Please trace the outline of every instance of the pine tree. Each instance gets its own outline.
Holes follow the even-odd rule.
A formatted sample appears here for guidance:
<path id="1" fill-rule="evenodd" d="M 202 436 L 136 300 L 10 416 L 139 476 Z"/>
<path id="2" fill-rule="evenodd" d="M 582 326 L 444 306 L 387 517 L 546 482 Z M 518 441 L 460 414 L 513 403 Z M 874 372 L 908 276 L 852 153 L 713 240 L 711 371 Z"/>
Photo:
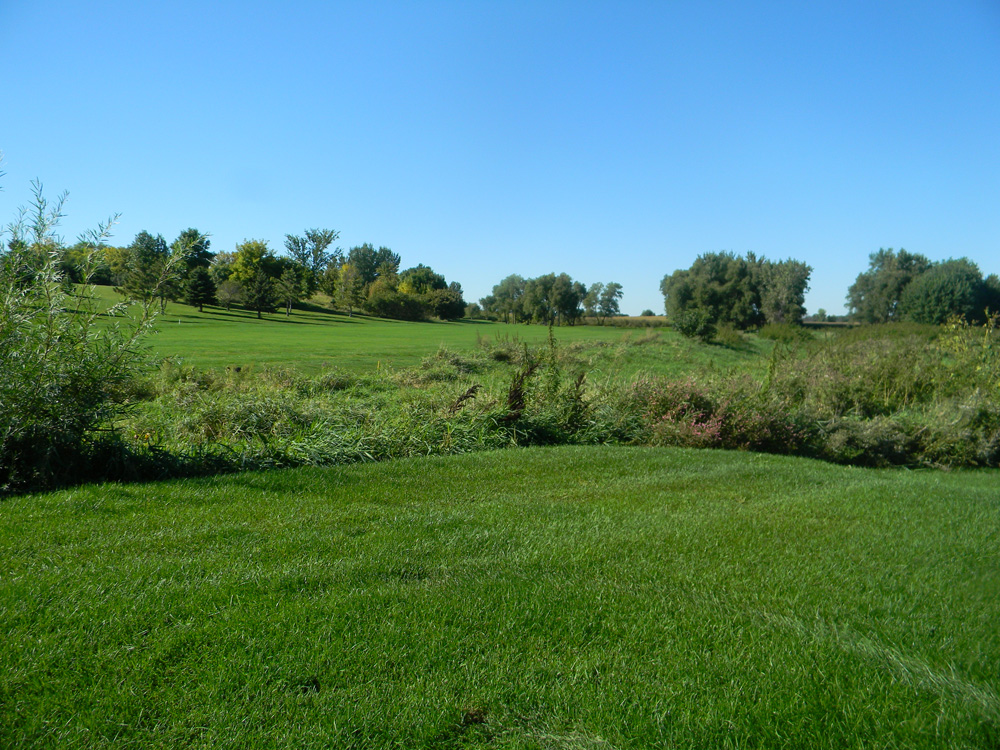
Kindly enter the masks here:
<path id="1" fill-rule="evenodd" d="M 190 274 L 187 285 L 185 299 L 188 304 L 198 307 L 201 313 L 205 304 L 216 304 L 216 285 L 205 267 L 196 267 Z"/>

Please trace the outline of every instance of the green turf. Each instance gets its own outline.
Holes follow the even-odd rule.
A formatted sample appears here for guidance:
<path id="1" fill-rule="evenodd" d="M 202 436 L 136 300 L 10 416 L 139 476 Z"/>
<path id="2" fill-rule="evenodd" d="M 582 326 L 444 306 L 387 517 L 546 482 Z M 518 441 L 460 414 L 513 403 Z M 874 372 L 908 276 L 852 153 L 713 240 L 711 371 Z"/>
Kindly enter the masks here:
<path id="1" fill-rule="evenodd" d="M 195 307 L 169 302 L 146 343 L 155 359 L 168 359 L 200 369 L 259 366 L 290 368 L 309 374 L 332 368 L 358 373 L 412 367 L 442 348 L 466 352 L 486 342 L 512 342 L 534 346 L 547 344 L 549 333 L 547 326 L 474 321 L 412 323 L 337 313 L 318 304 L 304 304 L 287 316 L 282 312 L 266 314 L 258 321 L 256 314 L 236 307 L 230 310 L 207 306 L 201 314 Z M 560 346 L 605 348 L 625 342 L 647 341 L 649 345 L 599 353 L 614 359 L 614 367 L 598 367 L 600 371 L 632 374 L 641 370 L 668 373 L 703 367 L 728 367 L 759 359 L 760 352 L 769 350 L 769 344 L 748 337 L 746 346 L 738 350 L 717 346 L 707 347 L 688 340 L 667 329 L 625 329 L 608 326 L 579 325 L 558 327 L 553 332 Z M 105 306 L 122 300 L 110 287 L 95 287 L 99 300 Z"/>
<path id="2" fill-rule="evenodd" d="M 0 501 L 0 747 L 98 747 L 911 748 L 991 748 L 1000 744 L 1000 472 L 878 472 L 743 452 L 599 448 L 536 449 L 127 486 L 94 486 Z"/>

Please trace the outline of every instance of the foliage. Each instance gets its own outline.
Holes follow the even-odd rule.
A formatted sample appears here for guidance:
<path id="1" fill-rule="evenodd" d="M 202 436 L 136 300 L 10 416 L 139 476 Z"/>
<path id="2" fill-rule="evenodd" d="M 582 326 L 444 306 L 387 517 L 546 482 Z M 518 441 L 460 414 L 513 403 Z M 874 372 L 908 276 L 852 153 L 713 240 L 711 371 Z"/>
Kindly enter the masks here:
<path id="1" fill-rule="evenodd" d="M 910 282 L 903 291 L 899 303 L 899 309 L 902 316 L 914 322 L 940 325 L 956 315 L 971 320 L 981 320 L 987 305 L 987 289 L 977 265 L 964 258 L 956 260 L 950 259 L 933 265 Z"/>
<path id="2" fill-rule="evenodd" d="M 800 324 L 805 312 L 804 302 L 805 293 L 809 288 L 808 283 L 812 268 L 803 262 L 790 259 L 779 262 L 769 261 L 751 256 L 751 262 L 753 282 L 759 291 L 761 313 L 768 324 Z"/>
<path id="3" fill-rule="evenodd" d="M 121 291 L 126 298 L 145 303 L 158 298 L 163 309 L 167 300 L 177 297 L 175 286 L 179 277 L 177 264 L 170 264 L 171 254 L 162 235 L 153 236 L 145 231 L 140 231 L 136 236 L 129 248 L 121 286 Z M 171 273 L 164 272 L 171 265 Z"/>
<path id="4" fill-rule="evenodd" d="M 310 271 L 302 266 L 287 267 L 274 285 L 275 298 L 286 307 L 286 317 L 290 316 L 292 305 L 300 301 L 308 292 Z"/>
<path id="5" fill-rule="evenodd" d="M 330 249 L 339 236 L 339 231 L 327 229 L 306 229 L 303 236 L 286 235 L 285 244 L 286 249 L 293 261 L 305 270 L 304 281 L 306 289 L 305 294 L 312 295 L 319 287 L 324 274 L 330 267 L 337 268 L 343 260 L 343 251 L 339 248 Z"/>
<path id="6" fill-rule="evenodd" d="M 399 255 L 393 252 L 388 247 L 381 247 L 377 250 L 369 243 L 365 243 L 360 246 L 352 247 L 348 253 L 347 262 L 356 270 L 362 285 L 365 289 L 377 280 L 379 273 L 379 269 L 384 266 L 391 269 L 392 273 L 398 273 L 401 259 Z"/>
<path id="7" fill-rule="evenodd" d="M 716 329 L 714 335 L 715 342 L 723 346 L 734 348 L 738 348 L 744 345 L 745 341 L 744 336 L 736 327 L 731 324 L 721 324 Z"/>
<path id="8" fill-rule="evenodd" d="M 364 309 L 373 316 L 409 321 L 417 321 L 425 319 L 427 309 L 418 297 L 395 290 L 387 286 L 379 288 L 377 281 L 372 287 L 372 291 L 364 304 Z"/>
<path id="9" fill-rule="evenodd" d="M 203 305 L 216 303 L 216 287 L 206 267 L 197 266 L 190 273 L 187 282 L 185 300 L 188 304 L 198 307 L 200 313 L 203 309 Z M 228 281 L 223 284 L 237 283 Z M 229 298 L 230 304 L 233 299 Z"/>
<path id="10" fill-rule="evenodd" d="M 664 297 L 667 316 L 675 327 L 678 315 L 684 317 L 681 327 L 690 330 L 696 321 L 706 320 L 709 325 L 730 324 L 740 329 L 752 328 L 768 322 L 800 323 L 804 312 L 804 297 L 811 269 L 808 265 L 791 259 L 779 262 L 758 258 L 752 253 L 743 258 L 730 253 L 707 253 L 698 257 L 689 269 L 680 269 L 663 278 L 660 288 Z M 697 316 L 683 315 L 696 311 Z"/>
<path id="11" fill-rule="evenodd" d="M 243 298 L 243 287 L 239 282 L 234 279 L 228 278 L 217 285 L 215 295 L 219 304 L 229 311 L 232 304 L 241 302 Z"/>
<path id="12" fill-rule="evenodd" d="M 623 295 L 623 289 L 622 285 L 616 282 L 610 282 L 601 287 L 598 299 L 598 309 L 602 325 L 606 319 L 620 314 L 620 308 L 619 301 Z"/>
<path id="13" fill-rule="evenodd" d="M 847 297 L 848 307 L 852 318 L 867 323 L 883 323 L 900 319 L 899 304 L 907 284 L 932 266 L 930 261 L 922 255 L 910 253 L 903 249 L 897 252 L 890 248 L 872 253 L 869 258 L 869 269 L 859 275 L 848 291 Z"/>
<path id="14" fill-rule="evenodd" d="M 335 299 L 338 306 L 342 309 L 346 309 L 349 316 L 353 316 L 353 310 L 361 305 L 364 300 L 363 291 L 363 280 L 359 272 L 352 262 L 346 262 L 340 269 L 336 286 L 336 294 Z"/>
<path id="15" fill-rule="evenodd" d="M 683 309 L 675 312 L 669 319 L 672 327 L 684 336 L 690 338 L 695 338 L 705 341 L 710 341 L 715 332 L 715 325 L 712 321 L 710 313 L 703 309 Z"/>
<path id="16" fill-rule="evenodd" d="M 209 249 L 211 244 L 208 236 L 193 228 L 189 228 L 181 232 L 171 246 L 172 254 L 184 256 L 186 269 L 189 273 L 196 268 L 209 268 L 215 256 Z"/>
<path id="17" fill-rule="evenodd" d="M 120 303 L 105 313 L 96 303 L 95 290 L 89 283 L 93 270 L 102 262 L 101 249 L 116 218 L 110 220 L 84 239 L 91 250 L 83 259 L 83 287 L 68 289 L 54 231 L 61 217 L 61 201 L 51 208 L 43 197 L 40 183 L 35 183 L 33 209 L 11 227 L 14 240 L 27 236 L 31 242 L 15 242 L 0 264 L 0 491 L 49 486 L 87 475 L 85 466 L 99 460 L 106 447 L 115 444 L 115 435 L 104 432 L 127 408 L 145 361 L 141 341 L 153 318 L 152 300 L 164 279 L 175 272 L 175 260 L 164 258 L 158 278 L 149 278 L 144 305 L 135 319 L 123 319 L 127 307 Z M 151 247 L 159 251 L 159 243 L 147 235 L 149 243 L 134 248 L 138 253 Z M 39 260 L 31 255 L 39 246 L 52 248 Z M 34 269 L 32 276 L 21 273 L 26 266 Z"/>
<path id="18" fill-rule="evenodd" d="M 810 333 L 801 326 L 784 323 L 770 323 L 761 327 L 758 332 L 761 337 L 770 340 L 787 344 L 792 344 L 803 341 L 808 341 L 811 337 Z"/>
<path id="19" fill-rule="evenodd" d="M 258 267 L 243 286 L 242 298 L 244 306 L 248 309 L 256 312 L 258 320 L 262 317 L 262 313 L 266 312 L 270 313 L 275 311 L 279 300 L 272 277 L 267 274 L 263 267 Z"/>
<path id="20" fill-rule="evenodd" d="M 442 320 L 458 320 L 466 315 L 466 304 L 461 292 L 461 288 L 453 283 L 451 288 L 436 289 L 426 294 L 424 298 L 424 303 L 430 314 Z"/>
<path id="21" fill-rule="evenodd" d="M 435 272 L 430 268 L 419 263 L 418 266 L 405 270 L 399 274 L 399 291 L 409 294 L 418 295 L 424 295 L 436 290 L 442 290 L 447 289 L 448 285 L 444 276 Z"/>
<path id="22" fill-rule="evenodd" d="M 279 260 L 269 248 L 265 240 L 245 240 L 237 246 L 229 268 L 229 274 L 226 278 L 231 278 L 239 282 L 248 290 L 254 279 L 262 274 L 270 278 L 276 278 L 281 276 L 282 265 Z"/>

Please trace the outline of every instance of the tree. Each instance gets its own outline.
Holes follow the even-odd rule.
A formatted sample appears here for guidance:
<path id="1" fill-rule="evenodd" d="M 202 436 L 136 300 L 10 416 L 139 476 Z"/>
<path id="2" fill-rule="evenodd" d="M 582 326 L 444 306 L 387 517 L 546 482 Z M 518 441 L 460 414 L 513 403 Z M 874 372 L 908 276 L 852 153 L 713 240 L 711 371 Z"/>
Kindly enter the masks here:
<path id="1" fill-rule="evenodd" d="M 620 311 L 619 300 L 623 297 L 622 285 L 615 282 L 610 282 L 606 285 L 602 285 L 603 288 L 599 298 L 599 309 L 602 325 L 607 318 L 619 315 Z"/>
<path id="2" fill-rule="evenodd" d="M 751 255 L 751 265 L 753 282 L 756 286 L 760 301 L 760 311 L 767 323 L 787 323 L 800 324 L 805 313 L 804 301 L 812 268 L 803 262 L 790 259 L 780 262 L 768 261 L 762 258 L 758 260 Z"/>
<path id="3" fill-rule="evenodd" d="M 187 283 L 185 299 L 188 304 L 199 307 L 199 312 L 203 312 L 203 305 L 216 303 L 216 287 L 206 267 L 198 266 L 190 273 Z"/>
<path id="4" fill-rule="evenodd" d="M 604 289 L 604 284 L 599 282 L 591 285 L 588 290 L 582 302 L 584 309 L 584 314 L 589 318 L 597 317 L 601 295 Z"/>
<path id="5" fill-rule="evenodd" d="M 208 236 L 193 228 L 188 228 L 182 232 L 171 245 L 172 252 L 183 256 L 188 274 L 196 268 L 209 268 L 215 255 L 209 251 L 210 243 Z"/>
<path id="6" fill-rule="evenodd" d="M 399 291 L 410 294 L 423 295 L 435 290 L 447 289 L 448 285 L 444 276 L 435 272 L 429 267 L 420 264 L 415 267 L 407 269 L 399 274 Z"/>
<path id="7" fill-rule="evenodd" d="M 249 292 L 249 286 L 259 271 L 272 278 L 279 277 L 283 269 L 277 258 L 268 247 L 266 241 L 256 240 L 244 240 L 244 242 L 237 245 L 235 249 L 235 256 L 230 267 L 230 276 L 244 285 L 245 290 Z"/>
<path id="8" fill-rule="evenodd" d="M 372 285 L 372 290 L 365 303 L 365 310 L 376 317 L 415 321 L 422 320 L 426 317 L 426 307 L 418 297 L 400 292 L 387 285 L 379 287 L 377 282 Z"/>
<path id="9" fill-rule="evenodd" d="M 898 308 L 901 317 L 918 323 L 941 324 L 954 316 L 961 316 L 968 320 L 982 320 L 987 306 L 989 293 L 978 266 L 964 257 L 937 263 L 913 279 L 902 292 Z"/>
<path id="10" fill-rule="evenodd" d="M 548 325 L 554 324 L 557 313 L 554 305 L 552 288 L 555 283 L 556 277 L 554 273 L 553 273 L 526 280 L 524 284 L 524 290 L 521 300 L 524 314 L 536 322 Z"/>
<path id="11" fill-rule="evenodd" d="M 61 217 L 61 201 L 51 208 L 35 181 L 33 211 L 24 210 L 5 231 L 10 233 L 9 252 L 0 253 L 0 470 L 0 492 L 47 487 L 62 481 L 79 481 L 108 461 L 100 446 L 116 447 L 116 435 L 107 428 L 128 406 L 147 363 L 141 340 L 150 329 L 156 311 L 149 296 L 136 317 L 123 317 L 127 307 L 123 302 L 106 311 L 90 282 L 95 268 L 104 261 L 102 250 L 117 216 L 81 239 L 91 249 L 81 263 L 83 285 L 67 292 L 58 252 L 46 253 L 30 278 L 20 273 L 26 264 L 34 264 L 33 248 L 57 248 L 55 230 Z M 162 269 L 166 274 L 174 271 L 169 261 Z"/>
<path id="12" fill-rule="evenodd" d="M 357 268 L 349 262 L 341 266 L 336 291 L 336 301 L 339 308 L 347 310 L 349 318 L 353 316 L 353 309 L 359 307 L 363 299 L 363 282 Z"/>
<path id="13" fill-rule="evenodd" d="M 666 313 L 672 325 L 676 316 L 683 312 L 698 310 L 711 325 L 728 322 L 738 328 L 747 328 L 763 323 L 763 316 L 760 311 L 760 293 L 752 278 L 751 263 L 731 253 L 706 253 L 698 257 L 689 269 L 678 270 L 662 279 L 661 290 L 664 296 Z"/>
<path id="14" fill-rule="evenodd" d="M 309 277 L 309 270 L 302 268 L 289 267 L 285 269 L 275 285 L 276 298 L 286 306 L 286 317 L 290 315 L 292 305 L 300 300 L 307 291 L 307 283 L 305 279 Z"/>
<path id="15" fill-rule="evenodd" d="M 506 323 L 512 321 L 516 323 L 523 314 L 523 306 L 522 299 L 524 295 L 526 284 L 526 280 L 518 274 L 512 274 L 501 281 L 498 285 L 494 286 L 490 297 L 482 299 L 481 303 L 486 311 L 503 316 Z"/>
<path id="16" fill-rule="evenodd" d="M 362 245 L 351 248 L 349 252 L 347 262 L 354 266 L 364 287 L 371 285 L 378 277 L 380 267 L 392 267 L 394 272 L 398 273 L 400 262 L 400 256 L 386 247 L 380 247 L 377 251 L 369 242 Z"/>
<path id="17" fill-rule="evenodd" d="M 567 273 L 562 273 L 555 277 L 551 289 L 551 302 L 556 315 L 565 324 L 573 325 L 582 313 L 581 304 L 587 292 L 582 283 L 573 281 Z"/>
<path id="18" fill-rule="evenodd" d="M 740 329 L 755 327 L 767 322 L 781 322 L 800 323 L 804 312 L 804 296 L 812 269 L 807 264 L 790 259 L 778 263 L 748 252 L 746 259 L 731 253 L 706 253 L 698 257 L 689 269 L 678 270 L 663 278 L 661 285 L 667 315 L 671 325 L 678 325 L 677 317 L 682 313 L 699 313 L 693 316 L 688 315 L 680 325 L 690 330 L 698 331 L 697 336 L 702 337 L 706 327 L 728 324 Z"/>
<path id="19" fill-rule="evenodd" d="M 165 241 L 162 235 L 153 236 L 145 230 L 138 233 L 129 247 L 122 278 L 121 292 L 130 299 L 145 302 L 161 295 L 159 287 L 165 282 L 161 274 L 165 267 L 170 254 Z"/>
<path id="20" fill-rule="evenodd" d="M 434 289 L 425 295 L 426 305 L 431 314 L 442 320 L 458 320 L 466 315 L 466 304 L 459 286 L 454 283 L 448 288 L 442 289 Z"/>
<path id="21" fill-rule="evenodd" d="M 234 279 L 227 279 L 218 284 L 216 291 L 216 298 L 219 304 L 223 306 L 228 312 L 233 303 L 238 303 L 242 300 L 243 288 L 241 284 Z"/>
<path id="22" fill-rule="evenodd" d="M 891 248 L 879 250 L 869 256 L 869 269 L 859 275 L 847 292 L 848 309 L 853 319 L 868 323 L 883 323 L 899 319 L 899 304 L 905 289 L 910 282 L 931 267 L 930 261 L 922 255 L 910 253 L 903 249 L 897 252 Z"/>
<path id="23" fill-rule="evenodd" d="M 305 278 L 306 285 L 306 294 L 311 296 L 319 287 L 322 276 L 330 265 L 339 265 L 342 258 L 342 250 L 338 248 L 330 249 L 332 245 L 339 237 L 339 231 L 327 229 L 306 229 L 303 237 L 292 235 L 286 235 L 285 246 L 292 259 L 306 269 L 308 273 Z"/>
<path id="24" fill-rule="evenodd" d="M 258 320 L 262 318 L 262 312 L 275 312 L 277 300 L 273 280 L 262 268 L 258 268 L 243 287 L 243 301 L 246 308 L 256 311 Z"/>
<path id="25" fill-rule="evenodd" d="M 341 267 L 337 264 L 331 263 L 326 268 L 320 280 L 319 285 L 320 290 L 329 296 L 332 302 L 336 299 Z"/>
<path id="26" fill-rule="evenodd" d="M 216 254 L 209 268 L 209 272 L 217 286 L 231 277 L 232 273 L 232 266 L 236 258 L 236 252 L 221 252 Z"/>
<path id="27" fill-rule="evenodd" d="M 1000 313 L 1000 277 L 996 274 L 990 274 L 984 281 L 985 294 L 984 295 L 985 299 L 984 310 L 994 314 Z"/>

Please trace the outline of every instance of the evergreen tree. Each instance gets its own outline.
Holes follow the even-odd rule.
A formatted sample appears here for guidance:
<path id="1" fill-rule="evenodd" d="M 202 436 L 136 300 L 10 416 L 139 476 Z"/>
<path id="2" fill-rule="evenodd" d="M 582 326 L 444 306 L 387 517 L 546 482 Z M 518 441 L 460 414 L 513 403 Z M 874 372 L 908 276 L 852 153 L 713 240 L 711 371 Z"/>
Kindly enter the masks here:
<path id="1" fill-rule="evenodd" d="M 185 301 L 192 306 L 197 306 L 202 313 L 204 304 L 216 304 L 216 286 L 206 267 L 198 266 L 191 271 L 188 278 L 185 297 Z"/>

